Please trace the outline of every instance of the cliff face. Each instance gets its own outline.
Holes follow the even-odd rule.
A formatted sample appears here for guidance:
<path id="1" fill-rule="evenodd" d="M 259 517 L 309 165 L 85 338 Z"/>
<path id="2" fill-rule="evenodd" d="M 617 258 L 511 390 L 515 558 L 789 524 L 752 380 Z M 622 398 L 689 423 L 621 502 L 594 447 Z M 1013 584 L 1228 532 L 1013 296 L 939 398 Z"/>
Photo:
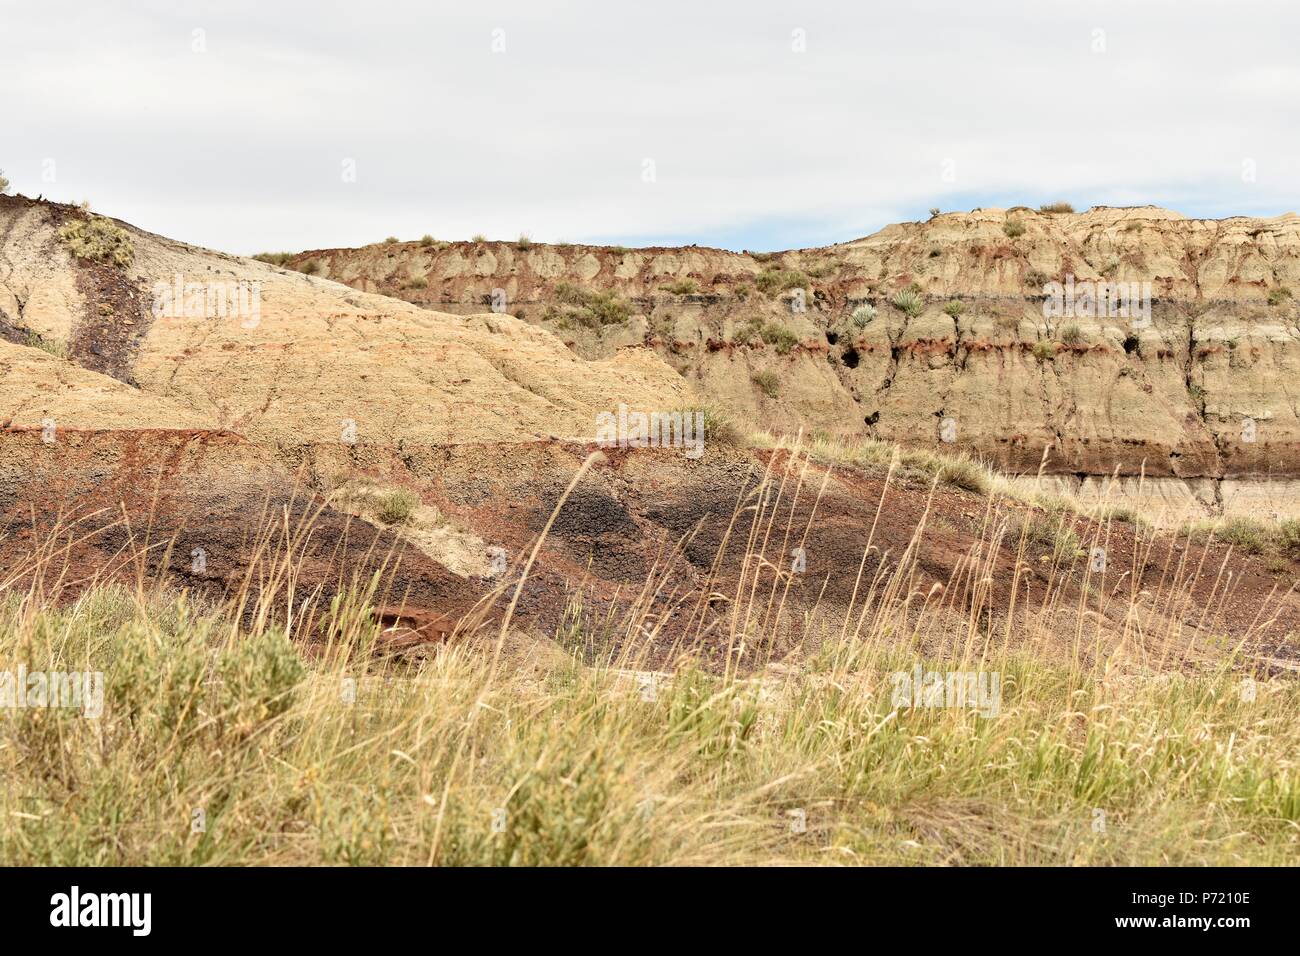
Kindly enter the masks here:
<path id="1" fill-rule="evenodd" d="M 445 444 L 592 438 L 598 415 L 623 404 L 649 411 L 680 409 L 694 392 L 729 407 L 747 424 L 791 431 L 800 427 L 968 452 L 1085 495 L 1112 494 L 1183 517 L 1228 512 L 1300 514 L 1300 305 L 1300 218 L 1191 220 L 1160 209 L 1096 209 L 1079 215 L 984 209 L 889 227 L 870 237 L 828 248 L 755 255 L 699 248 L 641 249 L 508 243 L 401 243 L 301 253 L 290 264 L 313 275 L 202 250 L 129 228 L 135 258 L 126 269 L 71 258 L 57 231 L 80 211 L 21 199 L 0 199 L 0 337 L 15 345 L 4 353 L 3 414 L 16 426 L 37 427 L 60 407 L 62 393 L 104 397 L 76 403 L 69 427 L 134 426 L 233 429 L 290 463 L 310 458 L 336 470 L 374 447 L 397 453 Z M 179 277 L 207 288 L 259 287 L 256 321 L 218 314 L 154 314 L 156 290 Z M 1123 291 L 1127 315 L 1107 303 L 1106 292 Z M 57 360 L 29 347 L 33 341 L 64 355 Z M 1089 289 L 1101 295 L 1101 308 L 1081 297 Z"/>
<path id="2" fill-rule="evenodd" d="M 1241 509 L 1300 513 L 1300 385 L 1300 309 L 1290 290 L 1300 291 L 1300 218 L 1192 220 L 1166 210 L 1146 207 L 1052 214 L 1023 209 L 986 209 L 891 226 L 864 239 L 824 248 L 758 255 L 692 247 L 639 249 L 506 243 L 398 243 L 301 253 L 292 264 L 351 285 L 446 311 L 502 310 L 556 332 L 575 351 L 590 358 L 611 356 L 630 346 L 650 346 L 685 378 L 750 420 L 779 430 L 803 427 L 970 451 L 1014 472 L 1045 472 L 1050 482 L 1090 493 L 1115 493 L 1194 514 Z"/>

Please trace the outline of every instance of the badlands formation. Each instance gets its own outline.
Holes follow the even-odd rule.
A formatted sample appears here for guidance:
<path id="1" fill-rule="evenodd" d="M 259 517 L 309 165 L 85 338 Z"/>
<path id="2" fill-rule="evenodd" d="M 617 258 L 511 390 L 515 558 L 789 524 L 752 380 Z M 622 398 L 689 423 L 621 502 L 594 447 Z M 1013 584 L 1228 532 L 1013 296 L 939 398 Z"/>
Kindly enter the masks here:
<path id="1" fill-rule="evenodd" d="M 1159 635 L 1190 633 L 1189 641 L 1239 639 L 1270 660 L 1291 660 L 1300 623 L 1296 554 L 1248 556 L 1216 540 L 1183 541 L 1131 522 L 1046 513 L 1029 499 L 988 497 L 984 479 L 887 470 L 866 461 L 795 460 L 789 451 L 712 434 L 698 459 L 673 448 L 608 448 L 592 461 L 598 423 L 617 409 L 730 411 L 733 421 L 970 454 L 1028 475 L 1091 495 L 1116 474 L 1114 493 L 1189 514 L 1299 510 L 1295 375 L 1300 359 L 1296 306 L 1283 290 L 1300 286 L 1300 219 L 1193 221 L 1157 209 L 1097 210 L 1075 216 L 992 210 L 942 215 L 827 249 L 756 255 L 693 248 L 632 250 L 514 243 L 424 241 L 302 253 L 277 265 L 195 248 L 71 206 L 0 196 L 0 587 L 37 578 L 73 591 L 97 578 L 148 573 L 214 596 L 267 585 L 266 540 L 291 550 L 297 570 L 288 596 L 333 595 L 382 571 L 381 613 L 400 637 L 442 638 L 505 582 L 513 587 L 541 531 L 550 530 L 519 592 L 515 621 L 552 633 L 580 601 L 594 615 L 637 600 L 639 630 L 671 644 L 675 629 L 734 634 L 740 595 L 788 618 L 791 643 L 808 614 L 853 608 L 869 592 L 948 605 L 966 628 L 985 628 L 1016 606 L 1069 609 L 1091 600 L 1087 627 L 1131 643 L 1133 599 Z M 1150 322 L 1101 317 L 1045 318 L 1038 286 L 1064 276 L 1152 283 Z M 107 254 L 82 255 L 77 236 L 108 236 Z M 398 514 L 370 506 L 395 489 L 410 497 Z M 1091 541 L 1104 540 L 1110 564 L 1086 570 Z M 721 642 L 703 655 L 755 652 Z M 1255 422 L 1254 441 L 1241 440 L 1245 417 Z M 797 550 L 798 574 L 782 570 Z"/>
<path id="2" fill-rule="evenodd" d="M 1300 299 L 1300 217 L 1194 220 L 1154 206 L 1056 214 L 1021 208 L 939 214 L 924 222 L 895 224 L 863 239 L 823 248 L 753 255 L 699 247 L 631 249 L 518 242 L 410 242 L 302 252 L 290 264 L 351 286 L 446 312 L 471 313 L 494 307 L 554 332 L 580 356 L 607 360 L 647 346 L 691 384 L 750 420 L 787 432 L 801 427 L 844 436 L 866 435 L 928 448 L 965 450 L 1015 474 L 1042 477 L 1047 488 L 1137 505 L 1153 520 L 1176 521 L 1225 515 L 1300 516 Z M 1119 283 L 1148 299 L 1149 313 L 1124 315 L 1075 300 L 1073 315 L 1044 314 L 1044 287 L 1073 283 Z M 901 291 L 914 290 L 919 301 L 905 310 L 893 304 Z"/>

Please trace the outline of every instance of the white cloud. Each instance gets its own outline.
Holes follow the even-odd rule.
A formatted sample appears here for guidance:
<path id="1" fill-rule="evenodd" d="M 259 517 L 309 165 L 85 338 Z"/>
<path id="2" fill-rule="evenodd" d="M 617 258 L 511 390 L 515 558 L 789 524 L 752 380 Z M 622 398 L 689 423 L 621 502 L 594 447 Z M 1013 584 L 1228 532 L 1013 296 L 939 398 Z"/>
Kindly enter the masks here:
<path id="1" fill-rule="evenodd" d="M 937 0 L 914 4 L 660 2 L 638 6 L 601 3 L 226 3 L 219 9 L 163 3 L 108 6 L 86 3 L 0 3 L 0 87 L 6 92 L 0 162 L 20 191 L 68 200 L 91 197 L 97 208 L 177 238 L 237 251 L 358 244 L 388 235 L 466 237 L 473 233 L 572 240 L 666 235 L 762 247 L 849 238 L 929 207 L 1002 201 L 1167 202 L 1190 212 L 1279 212 L 1293 206 L 1300 142 L 1294 103 L 1300 81 L 1291 47 L 1300 11 L 1290 2 L 1036 2 Z M 58 182 L 40 180 L 44 158 L 57 160 Z M 343 159 L 357 160 L 357 183 L 340 180 Z M 1257 181 L 1241 181 L 1246 158 L 1257 163 Z M 807 52 L 791 49 L 795 29 L 805 31 Z M 645 159 L 655 161 L 656 182 L 642 181 Z M 193 53 L 194 30 L 202 30 L 207 52 Z M 504 31 L 505 52 L 492 52 L 497 29 Z"/>

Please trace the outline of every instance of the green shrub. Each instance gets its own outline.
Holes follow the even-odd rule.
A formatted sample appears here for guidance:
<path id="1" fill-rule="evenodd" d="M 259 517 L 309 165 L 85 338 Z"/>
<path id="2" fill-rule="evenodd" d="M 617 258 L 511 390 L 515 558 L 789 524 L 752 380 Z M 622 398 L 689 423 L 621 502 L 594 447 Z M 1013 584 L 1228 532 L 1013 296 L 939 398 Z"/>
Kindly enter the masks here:
<path id="1" fill-rule="evenodd" d="M 412 277 L 403 285 L 407 289 L 420 290 L 428 287 L 428 282 L 427 278 L 421 277 Z"/>
<path id="2" fill-rule="evenodd" d="M 693 278 L 685 277 L 660 287 L 664 290 L 675 295 L 686 295 L 697 294 L 700 290 L 699 283 Z"/>
<path id="3" fill-rule="evenodd" d="M 1269 533 L 1267 528 L 1258 521 L 1245 517 L 1233 517 L 1225 520 L 1214 529 L 1213 535 L 1217 540 L 1230 545 L 1239 551 L 1249 554 L 1259 554 L 1265 551 L 1269 543 Z"/>
<path id="4" fill-rule="evenodd" d="M 516 248 L 521 251 L 528 251 L 533 245 L 531 238 L 525 233 L 521 233 L 516 242 Z"/>
<path id="5" fill-rule="evenodd" d="M 60 341 L 52 339 L 46 339 L 35 332 L 29 332 L 26 337 L 25 344 L 29 347 L 40 349 L 58 358 L 67 358 L 67 345 Z"/>
<path id="6" fill-rule="evenodd" d="M 60 229 L 58 235 L 71 254 L 80 259 L 112 263 L 123 268 L 130 267 L 134 257 L 133 245 L 128 232 L 105 217 L 91 215 L 85 219 L 74 219 L 64 224 Z"/>
<path id="7" fill-rule="evenodd" d="M 931 219 L 935 218 L 941 215 L 941 211 L 939 207 L 931 207 L 929 210 L 929 214 Z"/>
<path id="8" fill-rule="evenodd" d="M 294 704 L 295 692 L 305 675 L 305 669 L 295 646 L 279 628 L 271 628 L 244 636 L 242 640 L 222 650 L 217 665 L 220 681 L 216 683 L 218 721 L 221 732 L 237 739 L 247 738 L 264 729 L 267 722 L 287 712 Z"/>
<path id="9" fill-rule="evenodd" d="M 1063 344 L 1070 346 L 1077 345 L 1083 341 L 1083 335 L 1079 327 L 1073 324 L 1065 327 L 1061 332 L 1060 340 Z"/>
<path id="10" fill-rule="evenodd" d="M 1019 220 L 1009 220 L 1004 223 L 1003 230 L 1007 237 L 1016 238 L 1024 234 L 1026 230 L 1024 223 Z"/>
<path id="11" fill-rule="evenodd" d="M 302 274 L 310 276 L 316 275 L 320 273 L 322 268 L 320 264 L 317 260 L 312 259 L 306 261 L 299 265 L 298 269 Z"/>
<path id="12" fill-rule="evenodd" d="M 424 234 L 419 241 L 422 247 L 429 247 L 434 245 L 436 241 L 431 234 Z"/>
<path id="13" fill-rule="evenodd" d="M 1295 560 L 1300 560 L 1300 520 L 1294 519 L 1286 519 L 1279 524 L 1278 533 L 1278 545 L 1283 554 Z"/>
<path id="14" fill-rule="evenodd" d="M 945 304 L 943 310 L 946 314 L 955 319 L 965 311 L 965 307 L 963 303 L 957 300 L 952 300 Z"/>
<path id="15" fill-rule="evenodd" d="M 745 436 L 728 411 L 715 404 L 708 404 L 701 408 L 683 410 L 683 414 L 693 414 L 697 411 L 704 411 L 704 420 L 705 442 L 739 447 L 746 444 Z"/>
<path id="16" fill-rule="evenodd" d="M 575 322 L 585 327 L 595 329 L 624 322 L 631 316 L 631 306 L 613 291 L 599 291 L 587 290 L 566 281 L 560 281 L 554 288 L 555 298 L 563 304 L 563 308 L 549 307 L 543 319 L 571 323 Z"/>
<path id="17" fill-rule="evenodd" d="M 379 496 L 376 502 L 375 515 L 378 519 L 386 524 L 406 524 L 411 520 L 420 504 L 420 497 L 408 489 L 402 488 L 396 488 L 385 492 Z"/>
<path id="18" fill-rule="evenodd" d="M 803 272 L 796 270 L 770 268 L 762 271 L 755 277 L 754 283 L 758 290 L 766 294 L 773 294 L 795 288 L 808 286 L 808 278 Z"/>
<path id="19" fill-rule="evenodd" d="M 1080 549 L 1079 537 L 1075 531 L 1062 520 L 1046 517 L 1034 516 L 1021 523 L 1021 534 L 1027 542 L 1049 548 L 1054 562 L 1067 563 L 1076 557 Z"/>
<path id="20" fill-rule="evenodd" d="M 400 240 L 394 236 L 389 236 L 384 240 L 383 245 L 392 245 L 399 244 Z"/>
<path id="21" fill-rule="evenodd" d="M 1074 207 L 1068 202 L 1059 201 L 1053 203 L 1041 205 L 1039 211 L 1045 214 L 1067 214 L 1075 212 Z"/>
<path id="22" fill-rule="evenodd" d="M 478 244 L 482 244 L 488 241 L 484 235 L 480 233 L 481 234 L 476 234 L 471 238 L 471 242 Z"/>
<path id="23" fill-rule="evenodd" d="M 1032 351 L 1033 356 L 1040 361 L 1047 361 L 1054 360 L 1056 352 L 1055 345 L 1051 342 L 1046 340 L 1040 339 L 1033 344 Z"/>
<path id="24" fill-rule="evenodd" d="M 766 344 L 774 347 L 778 354 L 786 356 L 800 341 L 796 334 L 779 323 L 765 321 L 761 319 L 752 319 L 739 329 L 735 340 L 744 343 L 757 338 Z"/>
<path id="25" fill-rule="evenodd" d="M 283 252 L 274 253 L 270 252 L 258 253 L 253 257 L 255 260 L 270 264 L 279 267 L 285 267 L 294 257 L 295 253 Z"/>
<path id="26" fill-rule="evenodd" d="M 979 494 L 986 494 L 991 487 L 988 469 L 976 460 L 965 457 L 943 457 L 936 473 L 939 482 Z"/>
<path id="27" fill-rule="evenodd" d="M 1269 291 L 1268 298 L 1268 303 L 1273 306 L 1281 305 L 1292 297 L 1292 291 L 1287 286 L 1279 286 Z"/>
<path id="28" fill-rule="evenodd" d="M 751 381 L 766 397 L 775 399 L 778 395 L 780 390 L 780 381 L 777 374 L 769 370 L 752 373 Z"/>
<path id="29" fill-rule="evenodd" d="M 912 288 L 908 288 L 896 293 L 892 300 L 893 306 L 912 318 L 923 310 L 924 304 L 922 296 Z"/>

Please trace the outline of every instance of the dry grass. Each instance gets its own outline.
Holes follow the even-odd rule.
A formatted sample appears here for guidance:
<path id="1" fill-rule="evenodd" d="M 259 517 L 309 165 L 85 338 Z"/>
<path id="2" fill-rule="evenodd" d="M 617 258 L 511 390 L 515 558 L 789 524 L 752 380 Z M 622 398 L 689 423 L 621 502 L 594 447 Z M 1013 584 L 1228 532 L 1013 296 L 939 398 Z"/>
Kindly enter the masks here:
<path id="1" fill-rule="evenodd" d="M 632 315 L 631 304 L 613 290 L 588 290 L 567 281 L 559 281 L 554 288 L 554 295 L 560 305 L 548 305 L 543 316 L 545 320 L 555 322 L 563 328 L 571 328 L 574 324 L 590 329 L 597 329 L 626 322 Z"/>
<path id="2" fill-rule="evenodd" d="M 133 586 L 101 586 L 66 604 L 49 588 L 58 551 L 48 549 L 28 588 L 0 580 L 0 647 L 9 666 L 104 672 L 105 706 L 98 720 L 59 708 L 0 709 L 1 859 L 10 864 L 387 864 L 594 865 L 848 863 L 903 864 L 1285 864 L 1300 852 L 1300 690 L 1294 680 L 1258 680 L 1245 656 L 1189 668 L 1177 636 L 1162 629 L 1185 594 L 1092 595 L 1087 585 L 1073 610 L 1056 595 L 994 621 L 952 599 L 959 587 L 918 592 L 916 554 L 926 519 L 911 542 L 866 540 L 849 606 L 808 612 L 786 603 L 792 580 L 782 557 L 808 530 L 789 526 L 783 503 L 816 494 L 818 470 L 794 448 L 738 501 L 732 527 L 747 542 L 739 568 L 688 592 L 664 591 L 665 573 L 686 542 L 664 557 L 615 617 L 590 615 L 576 596 L 558 634 L 527 637 L 512 629 L 512 612 L 551 523 L 481 614 L 440 650 L 417 660 L 375 654 L 377 580 L 353 581 L 331 600 L 279 601 L 293 586 L 299 528 L 259 550 L 242 593 L 211 607 L 138 578 Z M 894 698 L 901 677 L 917 669 L 999 675 L 996 715 L 965 706 L 917 706 Z M 644 655 L 663 642 L 664 603 L 685 622 L 665 665 L 651 671 Z M 989 575 L 983 546 L 971 552 L 970 581 Z M 701 664 L 704 644 L 725 650 L 719 666 Z M 809 622 L 797 644 L 782 643 L 795 620 Z M 893 557 L 864 572 L 868 555 L 883 548 Z M 988 532 L 1000 538 L 1006 522 L 991 518 Z M 559 514 L 586 465 L 555 506 Z M 884 495 L 900 464 L 891 458 Z"/>
<path id="3" fill-rule="evenodd" d="M 774 372 L 770 370 L 762 370 L 750 374 L 751 381 L 766 397 L 774 399 L 779 396 L 781 388 L 780 377 Z"/>
<path id="4" fill-rule="evenodd" d="M 787 355 L 800 344 L 799 336 L 779 322 L 757 318 L 752 318 L 739 327 L 734 334 L 732 341 L 741 344 L 746 344 L 756 341 L 761 341 L 766 345 L 772 346 L 778 355 Z"/>
<path id="5" fill-rule="evenodd" d="M 128 232 L 109 219 L 91 214 L 83 209 L 82 218 L 71 219 L 57 230 L 60 240 L 72 255 L 80 259 L 111 263 L 122 268 L 130 267 L 134 259 L 133 243 Z"/>
<path id="6" fill-rule="evenodd" d="M 1194 522 L 1185 529 L 1195 537 L 1201 539 L 1211 538 L 1233 546 L 1237 550 L 1245 554 L 1278 556 L 1300 560 L 1300 520 L 1292 519 L 1269 523 L 1242 515 L 1214 521 Z"/>

